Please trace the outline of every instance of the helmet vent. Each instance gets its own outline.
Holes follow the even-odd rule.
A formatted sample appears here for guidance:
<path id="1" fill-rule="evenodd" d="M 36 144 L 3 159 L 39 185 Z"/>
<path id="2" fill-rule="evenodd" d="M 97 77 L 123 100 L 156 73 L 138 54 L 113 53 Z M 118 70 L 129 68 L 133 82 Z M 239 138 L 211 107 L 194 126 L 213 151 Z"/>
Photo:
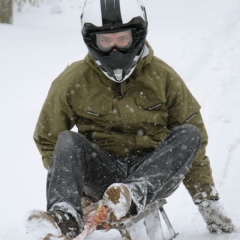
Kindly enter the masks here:
<path id="1" fill-rule="evenodd" d="M 123 70 L 121 69 L 116 69 L 114 70 L 114 74 L 116 78 L 117 81 L 118 79 L 119 83 L 122 79 L 122 74 Z"/>

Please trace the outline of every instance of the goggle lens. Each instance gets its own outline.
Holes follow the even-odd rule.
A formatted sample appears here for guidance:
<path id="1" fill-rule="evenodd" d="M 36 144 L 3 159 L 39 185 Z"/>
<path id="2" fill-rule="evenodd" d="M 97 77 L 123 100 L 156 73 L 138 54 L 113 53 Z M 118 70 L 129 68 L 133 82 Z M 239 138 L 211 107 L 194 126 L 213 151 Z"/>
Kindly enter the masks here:
<path id="1" fill-rule="evenodd" d="M 130 47 L 133 41 L 132 32 L 131 30 L 127 30 L 123 31 L 110 33 L 97 33 L 96 36 L 96 43 L 99 49 L 100 49 L 103 51 L 108 51 L 112 49 L 114 49 L 114 47 L 121 49 L 126 49 Z"/>

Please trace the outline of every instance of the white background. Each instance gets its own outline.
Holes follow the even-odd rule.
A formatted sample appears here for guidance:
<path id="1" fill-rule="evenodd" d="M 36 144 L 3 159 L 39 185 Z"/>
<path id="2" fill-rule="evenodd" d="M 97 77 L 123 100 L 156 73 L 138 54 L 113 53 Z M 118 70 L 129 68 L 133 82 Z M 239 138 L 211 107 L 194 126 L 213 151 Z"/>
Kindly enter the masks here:
<path id="1" fill-rule="evenodd" d="M 88 53 L 81 37 L 79 17 L 83 1 L 62 1 L 55 0 L 41 3 L 39 8 L 35 8 L 25 5 L 21 13 L 14 11 L 14 25 L 0 24 L 0 125 L 1 129 L 0 182 L 0 240 L 29 240 L 34 239 L 25 232 L 24 221 L 27 212 L 32 209 L 45 209 L 46 202 L 45 195 L 46 170 L 42 166 L 41 159 L 33 141 L 32 137 L 36 122 L 42 105 L 52 81 L 70 62 L 83 58 Z M 149 31 L 148 40 L 154 49 L 156 55 L 165 61 L 179 73 L 202 106 L 202 113 L 209 135 L 208 155 L 210 158 L 216 185 L 221 197 L 221 202 L 236 225 L 240 227 L 240 209 L 239 205 L 240 197 L 240 162 L 239 158 L 240 150 L 240 93 L 240 2 L 235 0 L 203 0 L 199 1 L 187 0 L 153 0 L 149 1 L 145 0 L 149 22 Z M 168 200 L 166 210 L 176 231 L 180 233 L 177 239 L 182 240 L 240 240 L 240 233 L 217 235 L 209 234 L 197 208 L 193 203 L 185 188 L 181 186 Z M 119 233 L 111 231 L 107 233 L 98 232 L 88 238 L 90 240 L 117 240 L 121 239 Z"/>

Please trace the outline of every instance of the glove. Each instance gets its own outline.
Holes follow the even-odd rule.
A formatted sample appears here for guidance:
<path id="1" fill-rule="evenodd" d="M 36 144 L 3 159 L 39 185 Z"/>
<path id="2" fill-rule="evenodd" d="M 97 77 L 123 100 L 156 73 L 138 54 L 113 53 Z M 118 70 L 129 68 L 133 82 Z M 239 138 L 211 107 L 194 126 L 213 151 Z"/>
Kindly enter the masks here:
<path id="1" fill-rule="evenodd" d="M 219 201 L 209 200 L 203 200 L 198 206 L 199 211 L 201 214 L 207 225 L 207 229 L 212 233 L 219 233 L 223 232 L 230 233 L 234 231 L 235 227 L 232 222 L 232 221 L 227 215 Z"/>
<path id="2" fill-rule="evenodd" d="M 97 144 L 100 148 L 102 148 L 112 154 L 117 155 L 121 155 L 130 154 L 134 152 L 136 143 L 135 135 L 131 134 L 120 134 L 104 132 L 93 132 L 92 135 L 93 142 Z"/>

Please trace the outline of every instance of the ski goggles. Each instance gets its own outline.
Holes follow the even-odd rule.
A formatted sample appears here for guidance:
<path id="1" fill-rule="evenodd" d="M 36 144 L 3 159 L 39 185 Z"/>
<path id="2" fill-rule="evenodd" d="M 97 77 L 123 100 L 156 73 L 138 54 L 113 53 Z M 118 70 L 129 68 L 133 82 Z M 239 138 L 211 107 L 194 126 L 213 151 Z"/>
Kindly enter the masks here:
<path id="1" fill-rule="evenodd" d="M 133 37 L 132 30 L 128 29 L 129 30 L 125 30 L 116 32 L 106 32 L 96 33 L 95 39 L 97 47 L 102 51 L 105 52 L 109 52 L 113 50 L 113 49 L 117 49 L 121 51 L 128 50 L 131 46 L 133 42 Z"/>

